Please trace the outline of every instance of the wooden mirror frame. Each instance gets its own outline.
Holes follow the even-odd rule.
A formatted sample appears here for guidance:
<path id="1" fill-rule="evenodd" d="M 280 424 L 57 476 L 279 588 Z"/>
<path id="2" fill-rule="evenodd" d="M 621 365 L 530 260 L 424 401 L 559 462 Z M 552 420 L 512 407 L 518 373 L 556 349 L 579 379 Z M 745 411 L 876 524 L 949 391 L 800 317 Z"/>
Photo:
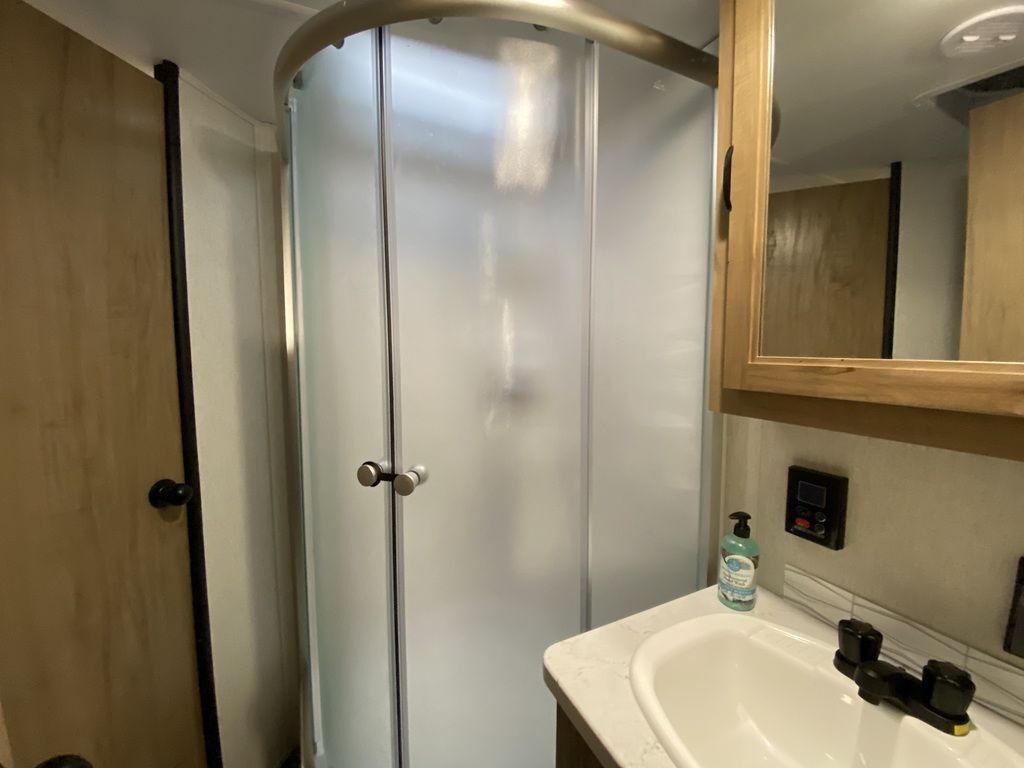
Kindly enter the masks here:
<path id="1" fill-rule="evenodd" d="M 768 357 L 760 355 L 762 292 L 768 195 L 774 35 L 774 0 L 721 0 L 720 72 L 718 141 L 719 201 L 723 200 L 721 187 L 727 150 L 733 148 L 730 178 L 731 214 L 722 203 L 718 207 L 712 307 L 711 407 L 716 410 L 1024 460 L 1024 392 L 1024 364 L 1016 363 L 832 358 Z"/>

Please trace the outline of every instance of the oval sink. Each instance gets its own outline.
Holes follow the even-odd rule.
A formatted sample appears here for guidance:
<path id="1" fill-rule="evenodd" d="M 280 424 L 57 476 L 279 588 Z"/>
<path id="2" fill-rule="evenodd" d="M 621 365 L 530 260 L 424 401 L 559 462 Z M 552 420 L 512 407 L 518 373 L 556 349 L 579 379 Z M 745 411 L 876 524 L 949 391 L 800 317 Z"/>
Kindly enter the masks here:
<path id="1" fill-rule="evenodd" d="M 986 730 L 975 726 L 966 737 L 948 736 L 888 706 L 874 706 L 859 699 L 855 684 L 835 670 L 831 662 L 835 648 L 750 615 L 708 615 L 677 624 L 652 635 L 637 648 L 630 665 L 631 685 L 640 708 L 672 761 L 681 768 L 824 768 L 828 766 L 870 768 L 1024 768 L 1024 758 Z"/>

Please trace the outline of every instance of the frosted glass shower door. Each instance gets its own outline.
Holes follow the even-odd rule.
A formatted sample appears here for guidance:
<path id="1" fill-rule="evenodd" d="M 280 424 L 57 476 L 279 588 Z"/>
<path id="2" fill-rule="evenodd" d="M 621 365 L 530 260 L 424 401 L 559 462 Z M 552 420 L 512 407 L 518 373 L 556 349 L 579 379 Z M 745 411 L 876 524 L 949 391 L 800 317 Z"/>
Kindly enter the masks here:
<path id="1" fill-rule="evenodd" d="M 356 482 L 355 471 L 362 462 L 386 459 L 388 450 L 382 279 L 382 247 L 379 130 L 376 88 L 376 38 L 372 32 L 348 38 L 341 50 L 329 46 L 302 69 L 302 87 L 296 91 L 293 115 L 297 327 L 303 449 L 303 495 L 314 713 L 317 744 L 330 768 L 390 768 L 395 754 L 393 639 L 394 635 L 391 557 L 390 484 L 365 489 Z"/>
<path id="2" fill-rule="evenodd" d="M 527 25 L 448 18 L 437 27 L 421 21 L 392 28 L 390 132 L 393 144 L 393 225 L 402 458 L 406 467 L 422 462 L 430 471 L 429 481 L 401 503 L 408 768 L 550 768 L 554 758 L 554 706 L 541 678 L 544 647 L 580 631 L 584 528 L 582 438 L 585 317 L 589 228 L 585 141 L 587 42 Z"/>
<path id="3" fill-rule="evenodd" d="M 680 596 L 704 584 L 701 566 L 701 518 L 706 302 L 711 232 L 714 93 L 704 86 L 601 45 L 598 55 L 600 113 L 598 121 L 593 269 L 590 490 L 590 542 L 591 620 L 595 627 Z"/>

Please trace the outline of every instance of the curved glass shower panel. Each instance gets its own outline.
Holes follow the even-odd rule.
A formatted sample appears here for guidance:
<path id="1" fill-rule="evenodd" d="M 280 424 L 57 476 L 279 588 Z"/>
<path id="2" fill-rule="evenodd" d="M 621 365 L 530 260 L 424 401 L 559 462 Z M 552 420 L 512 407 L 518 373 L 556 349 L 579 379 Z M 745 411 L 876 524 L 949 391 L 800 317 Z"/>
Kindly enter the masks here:
<path id="1" fill-rule="evenodd" d="M 599 45 L 596 204 L 593 261 L 591 455 L 590 484 L 592 624 L 599 626 L 695 590 L 705 577 L 699 572 L 706 312 L 709 261 L 714 97 L 712 90 L 679 75 Z"/>
<path id="2" fill-rule="evenodd" d="M 293 115 L 296 246 L 304 488 L 311 645 L 314 667 L 314 712 L 320 706 L 319 748 L 333 768 L 392 766 L 394 748 L 390 547 L 389 484 L 367 489 L 355 482 L 355 470 L 363 461 L 387 458 L 385 403 L 384 334 L 382 305 L 378 103 L 376 85 L 376 38 L 372 32 L 348 38 L 340 50 L 330 46 L 303 67 Z"/>
<path id="3" fill-rule="evenodd" d="M 431 479 L 402 503 L 407 719 L 410 768 L 537 768 L 553 765 L 555 718 L 540 670 L 545 647 L 580 630 L 583 506 L 581 478 L 586 276 L 589 225 L 585 141 L 585 40 L 524 24 L 447 18 L 438 26 L 417 22 L 392 27 L 391 49 L 394 228 L 402 456 L 406 466 L 423 462 Z"/>

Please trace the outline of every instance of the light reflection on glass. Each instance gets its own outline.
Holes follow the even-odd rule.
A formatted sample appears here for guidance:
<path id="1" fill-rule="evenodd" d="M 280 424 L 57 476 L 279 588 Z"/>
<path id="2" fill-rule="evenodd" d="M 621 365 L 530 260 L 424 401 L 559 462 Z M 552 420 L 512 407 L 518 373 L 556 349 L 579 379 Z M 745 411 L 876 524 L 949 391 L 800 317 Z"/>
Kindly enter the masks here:
<path id="1" fill-rule="evenodd" d="M 559 82 L 557 76 L 560 53 L 557 48 L 528 40 L 506 39 L 501 41 L 498 54 L 511 85 L 505 117 L 505 122 L 495 163 L 495 181 L 499 189 L 523 188 L 529 190 L 542 190 L 550 178 L 557 134 L 557 113 L 552 107 L 558 100 Z"/>

